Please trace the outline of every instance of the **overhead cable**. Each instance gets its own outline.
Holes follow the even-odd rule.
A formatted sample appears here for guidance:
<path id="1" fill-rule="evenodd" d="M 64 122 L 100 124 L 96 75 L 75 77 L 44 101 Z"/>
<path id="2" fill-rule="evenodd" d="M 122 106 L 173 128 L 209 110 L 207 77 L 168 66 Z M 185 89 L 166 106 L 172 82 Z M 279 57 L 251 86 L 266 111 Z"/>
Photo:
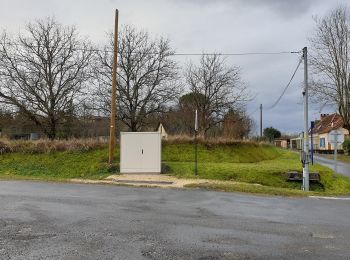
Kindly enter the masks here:
<path id="1" fill-rule="evenodd" d="M 273 109 L 280 101 L 286 92 L 295 76 L 297 71 L 298 70 L 300 65 L 302 62 L 302 58 L 300 58 L 298 63 L 288 83 L 284 88 L 282 92 L 276 101 L 270 106 L 264 109 L 266 110 Z"/>

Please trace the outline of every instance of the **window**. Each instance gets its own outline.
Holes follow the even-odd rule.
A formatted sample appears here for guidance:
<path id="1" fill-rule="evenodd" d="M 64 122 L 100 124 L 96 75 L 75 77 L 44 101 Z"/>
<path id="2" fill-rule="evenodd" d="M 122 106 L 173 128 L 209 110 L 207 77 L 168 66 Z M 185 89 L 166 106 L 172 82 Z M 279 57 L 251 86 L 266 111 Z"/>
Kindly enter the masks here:
<path id="1" fill-rule="evenodd" d="M 325 138 L 320 138 L 320 148 L 325 148 Z"/>

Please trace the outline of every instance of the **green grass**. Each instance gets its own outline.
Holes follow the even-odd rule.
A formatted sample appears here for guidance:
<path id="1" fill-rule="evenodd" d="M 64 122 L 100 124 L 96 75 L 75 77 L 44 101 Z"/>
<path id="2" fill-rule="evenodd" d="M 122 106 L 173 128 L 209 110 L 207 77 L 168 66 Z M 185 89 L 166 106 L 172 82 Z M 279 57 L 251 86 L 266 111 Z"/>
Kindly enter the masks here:
<path id="1" fill-rule="evenodd" d="M 189 184 L 185 186 L 188 188 L 199 188 L 203 189 L 219 191 L 228 192 L 243 192 L 248 193 L 261 194 L 281 196 L 300 196 L 318 195 L 319 193 L 310 192 L 306 193 L 300 190 L 294 189 L 274 187 L 257 185 L 251 185 L 243 183 L 232 183 L 228 184 L 214 183 L 203 183 L 199 184 Z"/>
<path id="2" fill-rule="evenodd" d="M 281 194 L 281 190 L 275 190 L 283 188 L 286 195 L 296 192 L 298 193 L 301 187 L 301 182 L 287 182 L 285 179 L 285 173 L 293 170 L 301 171 L 302 167 L 297 154 L 270 146 L 245 145 L 237 146 L 211 147 L 199 146 L 198 161 L 198 176 L 194 176 L 194 165 L 193 161 L 194 153 L 193 145 L 175 145 L 175 149 L 171 146 L 165 146 L 163 149 L 165 153 L 163 159 L 170 168 L 170 173 L 180 178 L 200 178 L 205 179 L 233 181 L 254 184 L 259 184 L 264 186 L 252 185 L 240 187 L 238 184 L 233 184 L 229 187 L 221 184 L 207 184 L 196 185 L 199 187 L 212 189 L 225 190 L 250 191 L 252 189 L 259 193 L 265 193 L 269 190 L 272 194 L 276 193 Z M 333 176 L 332 171 L 328 168 L 318 165 L 310 166 L 310 171 L 319 172 L 321 177 L 321 183 L 310 183 L 310 190 L 330 195 L 343 194 L 350 194 L 350 179 L 340 175 Z"/>
<path id="3" fill-rule="evenodd" d="M 35 179 L 58 180 L 65 180 L 73 178 L 94 179 L 102 179 L 113 173 L 113 168 L 111 169 L 107 164 L 107 149 L 97 149 L 95 150 L 80 152 L 56 152 L 39 154 L 19 153 L 12 153 L 0 155 L 0 178 L 7 179 Z M 119 154 L 115 156 L 118 158 Z"/>
<path id="4" fill-rule="evenodd" d="M 272 146 L 249 143 L 205 144 L 198 144 L 198 176 L 194 176 L 194 145 L 189 142 L 182 143 L 163 143 L 162 159 L 169 169 L 168 173 L 181 178 L 200 178 L 216 180 L 236 181 L 231 183 L 212 183 L 191 185 L 202 188 L 227 191 L 238 191 L 282 195 L 305 195 L 300 190 L 301 183 L 289 182 L 285 180 L 284 173 L 291 170 L 302 170 L 298 154 L 278 149 Z M 117 167 L 112 168 L 107 165 L 107 158 L 108 152 L 107 148 L 99 148 L 91 150 L 80 151 L 37 153 L 9 153 L 0 155 L 0 179 L 7 179 L 69 180 L 74 178 L 89 179 L 101 179 L 118 172 Z M 331 170 L 325 167 L 317 165 L 311 167 L 311 171 L 318 171 L 321 176 L 321 184 L 311 184 L 311 190 L 316 194 L 331 195 L 350 194 L 350 179 L 339 175 L 333 176 Z M 119 150 L 116 149 L 115 161 L 119 160 Z"/>
<path id="5" fill-rule="evenodd" d="M 249 163 L 272 159 L 276 158 L 280 155 L 280 151 L 274 147 L 268 145 L 251 143 L 233 143 L 231 144 L 209 144 L 211 145 L 198 144 L 198 157 L 202 162 L 231 163 Z M 194 145 L 190 143 L 170 144 L 164 143 L 162 149 L 162 157 L 163 161 L 182 162 L 192 162 L 194 159 Z"/>

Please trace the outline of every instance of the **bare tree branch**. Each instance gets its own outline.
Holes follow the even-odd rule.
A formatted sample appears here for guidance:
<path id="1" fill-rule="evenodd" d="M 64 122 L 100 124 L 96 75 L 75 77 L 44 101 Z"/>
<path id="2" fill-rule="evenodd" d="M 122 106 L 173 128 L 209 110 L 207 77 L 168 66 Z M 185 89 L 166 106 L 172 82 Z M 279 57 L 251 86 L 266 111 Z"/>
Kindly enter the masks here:
<path id="1" fill-rule="evenodd" d="M 249 94 L 246 87 L 242 82 L 240 76 L 240 71 L 238 67 L 230 67 L 225 65 L 225 60 L 218 55 L 202 55 L 198 66 L 191 64 L 188 67 L 186 74 L 186 80 L 192 93 L 194 93 L 195 104 L 199 111 L 200 117 L 200 129 L 205 137 L 207 132 L 207 131 L 219 123 L 223 122 L 225 114 L 232 108 L 237 109 L 237 110 L 249 100 Z"/>
<path id="2" fill-rule="evenodd" d="M 310 63 L 314 77 L 311 86 L 314 99 L 322 105 L 333 105 L 337 107 L 339 112 L 343 119 L 344 123 L 344 127 L 350 130 L 350 55 L 349 51 L 350 45 L 350 17 L 348 7 L 340 5 L 329 13 L 330 14 L 322 18 L 315 18 L 316 25 L 316 29 L 314 34 L 310 41 L 312 48 Z"/>
<path id="3" fill-rule="evenodd" d="M 52 17 L 27 24 L 25 34 L 19 34 L 16 38 L 12 38 L 3 33 L 0 40 L 0 97 L 3 102 L 9 103 L 20 110 L 52 139 L 56 137 L 57 132 L 57 128 L 64 120 L 65 114 L 72 110 L 75 105 L 79 94 L 82 88 L 89 77 L 88 68 L 92 55 L 91 46 L 89 42 L 78 37 L 77 30 L 73 27 L 65 27 L 58 23 Z"/>
<path id="4" fill-rule="evenodd" d="M 178 68 L 176 62 L 171 59 L 173 52 L 170 47 L 168 39 L 159 38 L 155 40 L 151 38 L 147 32 L 139 31 L 131 26 L 127 26 L 122 29 L 119 38 L 118 81 L 117 105 L 119 118 L 133 131 L 139 131 L 146 123 L 148 117 L 156 113 L 165 112 L 165 106 L 175 99 L 181 90 L 177 81 L 178 77 L 177 72 Z M 109 45 L 105 47 L 105 52 L 98 53 L 95 74 L 95 82 L 96 88 L 95 93 L 97 106 L 103 111 L 109 113 L 110 107 L 110 96 L 112 68 L 112 49 L 113 43 L 111 40 Z"/>

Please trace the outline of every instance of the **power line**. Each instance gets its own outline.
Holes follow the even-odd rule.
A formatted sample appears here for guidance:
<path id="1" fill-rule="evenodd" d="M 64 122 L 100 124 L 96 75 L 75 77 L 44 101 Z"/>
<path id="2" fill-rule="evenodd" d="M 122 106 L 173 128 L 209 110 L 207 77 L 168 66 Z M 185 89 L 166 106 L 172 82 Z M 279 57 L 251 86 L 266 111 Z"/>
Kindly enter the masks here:
<path id="1" fill-rule="evenodd" d="M 283 51 L 279 52 L 252 52 L 234 53 L 175 53 L 172 55 L 177 56 L 196 56 L 209 55 L 228 56 L 238 56 L 257 55 L 274 55 L 285 54 L 289 54 L 302 53 L 299 51 Z"/>
<path id="2" fill-rule="evenodd" d="M 179 53 L 173 52 L 169 53 L 169 56 L 200 56 L 204 55 L 211 56 L 215 55 L 220 56 L 238 56 L 259 55 L 271 55 L 292 54 L 297 54 L 303 52 L 301 51 L 278 51 L 276 52 L 257 52 L 225 53 L 185 53 L 177 52 Z M 58 48 L 61 49 L 75 51 L 82 51 L 101 52 L 105 52 L 112 53 L 115 51 L 111 49 L 85 48 L 72 48 L 66 47 L 64 48 Z M 22 44 L 20 43 L 9 42 L 5 42 L 5 45 L 14 46 L 22 46 Z M 39 45 L 29 44 L 28 47 L 36 48 L 45 47 L 47 47 L 43 45 Z M 142 52 L 142 54 L 156 55 L 160 53 L 154 52 L 146 53 Z M 133 53 L 137 53 L 139 52 L 135 52 Z"/>
<path id="3" fill-rule="evenodd" d="M 254 111 L 248 114 L 248 118 L 249 117 L 256 113 L 260 108 L 260 106 L 258 106 Z"/>
<path id="4" fill-rule="evenodd" d="M 283 90 L 281 94 L 275 102 L 270 106 L 264 109 L 266 110 L 273 109 L 279 102 L 282 98 L 286 92 L 295 76 L 297 71 L 299 67 L 302 62 L 302 58 L 301 57 L 290 79 L 288 83 Z"/>
<path id="5" fill-rule="evenodd" d="M 271 109 L 275 107 L 279 102 L 284 95 L 293 79 L 302 61 L 302 59 L 300 59 L 295 70 L 294 71 L 291 78 L 288 83 L 283 90 L 281 94 L 277 100 L 269 107 L 265 108 L 265 110 Z M 257 106 L 252 112 L 248 114 L 248 117 L 256 113 L 260 108 L 260 106 Z"/>

